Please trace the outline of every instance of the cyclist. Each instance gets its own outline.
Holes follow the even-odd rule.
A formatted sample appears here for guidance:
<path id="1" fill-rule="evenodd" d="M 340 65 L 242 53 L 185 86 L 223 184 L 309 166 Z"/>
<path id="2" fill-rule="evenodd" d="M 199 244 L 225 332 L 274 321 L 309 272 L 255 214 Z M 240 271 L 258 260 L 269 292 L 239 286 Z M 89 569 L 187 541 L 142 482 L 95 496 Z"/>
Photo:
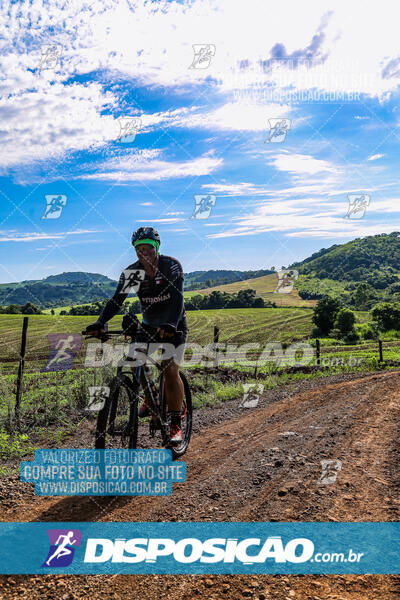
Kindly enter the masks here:
<path id="1" fill-rule="evenodd" d="M 181 264 L 176 258 L 159 254 L 160 236 L 153 227 L 141 227 L 132 234 L 132 244 L 135 248 L 138 259 L 121 274 L 118 285 L 113 297 L 109 300 L 97 321 L 87 327 L 86 333 L 97 336 L 105 332 L 104 324 L 117 314 L 130 291 L 129 287 L 136 278 L 135 290 L 138 296 L 142 311 L 142 327 L 147 339 L 140 339 L 137 341 L 169 342 L 175 349 L 179 349 L 173 358 L 162 361 L 165 378 L 165 392 L 168 408 L 171 442 L 178 443 L 182 442 L 181 415 L 184 392 L 183 384 L 179 375 L 179 363 L 182 357 L 187 336 L 187 324 L 183 296 L 183 273 Z M 149 416 L 150 412 L 145 399 L 139 410 L 139 417 Z"/>

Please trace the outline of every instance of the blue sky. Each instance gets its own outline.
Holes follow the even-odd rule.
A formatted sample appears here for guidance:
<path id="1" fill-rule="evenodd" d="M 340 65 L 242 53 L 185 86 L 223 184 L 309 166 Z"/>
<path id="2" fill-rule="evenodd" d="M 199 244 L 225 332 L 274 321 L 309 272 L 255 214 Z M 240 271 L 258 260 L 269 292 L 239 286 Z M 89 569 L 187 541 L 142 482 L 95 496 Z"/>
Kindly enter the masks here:
<path id="1" fill-rule="evenodd" d="M 398 179 L 400 46 L 395 6 L 386 0 L 368 6 L 364 2 L 282 1 L 278 6 L 259 0 L 243 4 L 227 0 L 179 2 L 112 1 L 92 2 L 72 7 L 65 1 L 35 1 L 4 3 L 0 13 L 2 56 L 0 87 L 0 282 L 40 278 L 65 271 L 99 272 L 114 278 L 135 258 L 129 237 L 139 225 L 153 225 L 160 231 L 163 253 L 179 257 L 185 270 L 281 268 L 320 249 L 358 237 L 400 230 L 399 189 Z M 196 195 L 209 195 L 216 200 L 207 219 L 192 218 Z M 43 219 L 48 195 L 67 197 L 59 217 Z M 348 218 L 348 193 L 369 198 L 367 208 Z M 122 119 L 135 122 L 136 134 L 120 140 Z M 284 129 L 279 139 L 271 135 L 278 120 Z"/>

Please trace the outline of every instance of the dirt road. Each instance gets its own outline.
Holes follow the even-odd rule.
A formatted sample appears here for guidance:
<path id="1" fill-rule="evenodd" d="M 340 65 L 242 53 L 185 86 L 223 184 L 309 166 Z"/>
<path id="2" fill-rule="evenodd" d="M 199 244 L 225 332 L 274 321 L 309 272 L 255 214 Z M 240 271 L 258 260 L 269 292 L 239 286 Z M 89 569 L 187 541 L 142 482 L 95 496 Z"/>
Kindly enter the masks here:
<path id="1" fill-rule="evenodd" d="M 32 485 L 15 480 L 0 489 L 2 521 L 398 521 L 400 512 L 400 437 L 400 371 L 364 375 L 342 375 L 323 380 L 305 381 L 265 393 L 256 408 L 240 408 L 237 403 L 227 403 L 220 408 L 201 411 L 196 415 L 197 429 L 186 457 L 188 472 L 186 484 L 175 484 L 172 497 L 102 498 L 42 498 L 33 496 Z M 197 598 L 312 599 L 381 599 L 386 600 L 398 598 L 400 593 L 400 576 L 185 576 L 50 576 L 3 576 L 1 598 L 56 598 L 60 600 L 110 598 L 140 598 L 146 600 L 161 598 Z M 343 464 L 335 482 L 328 485 L 319 484 L 323 459 L 337 459 Z"/>

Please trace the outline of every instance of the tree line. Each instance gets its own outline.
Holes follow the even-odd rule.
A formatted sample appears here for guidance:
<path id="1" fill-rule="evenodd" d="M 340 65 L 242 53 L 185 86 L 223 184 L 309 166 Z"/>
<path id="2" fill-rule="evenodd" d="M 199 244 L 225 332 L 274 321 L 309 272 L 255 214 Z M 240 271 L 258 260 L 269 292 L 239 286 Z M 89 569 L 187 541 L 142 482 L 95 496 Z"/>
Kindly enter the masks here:
<path id="1" fill-rule="evenodd" d="M 245 289 L 235 293 L 229 294 L 225 292 L 215 291 L 215 290 L 208 295 L 203 295 L 199 294 L 185 300 L 185 308 L 188 310 L 200 310 L 232 308 L 253 308 L 276 307 L 276 303 L 266 302 L 260 297 L 256 297 L 256 291 L 252 289 Z M 100 301 L 89 304 L 74 306 L 68 310 L 62 310 L 59 315 L 99 315 L 103 309 L 107 301 Z M 140 301 L 136 300 L 130 303 L 125 302 L 117 314 L 136 314 L 141 313 Z"/>
<path id="2" fill-rule="evenodd" d="M 356 316 L 354 312 L 347 307 L 343 306 L 339 299 L 326 296 L 320 299 L 313 311 L 312 321 L 316 326 L 311 334 L 315 337 L 329 337 L 341 340 L 345 343 L 352 344 L 357 342 L 361 337 L 365 339 L 378 339 L 379 331 L 386 332 L 392 330 L 400 330 L 400 302 L 387 302 L 377 303 L 370 312 L 372 318 L 372 322 L 360 324 L 356 330 Z"/>
<path id="3" fill-rule="evenodd" d="M 6 306 L 0 306 L 0 314 L 42 314 L 42 311 L 32 303 L 28 302 L 23 305 L 13 304 Z"/>

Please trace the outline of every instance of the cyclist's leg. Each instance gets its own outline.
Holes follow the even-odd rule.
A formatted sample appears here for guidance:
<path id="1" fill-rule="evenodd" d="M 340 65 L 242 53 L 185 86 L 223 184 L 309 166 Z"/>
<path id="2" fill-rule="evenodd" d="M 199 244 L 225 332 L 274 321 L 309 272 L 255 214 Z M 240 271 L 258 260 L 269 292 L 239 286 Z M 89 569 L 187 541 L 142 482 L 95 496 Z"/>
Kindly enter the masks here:
<path id="1" fill-rule="evenodd" d="M 187 329 L 183 331 L 178 331 L 172 340 L 170 340 L 170 347 L 174 348 L 172 351 L 172 356 L 169 356 L 168 359 L 161 362 L 165 379 L 165 393 L 167 404 L 169 411 L 181 411 L 184 397 L 184 387 L 179 374 L 179 366 L 182 361 L 187 335 Z"/>
<path id="2" fill-rule="evenodd" d="M 179 364 L 172 358 L 165 360 L 161 362 L 164 375 L 165 395 L 167 404 L 169 411 L 180 412 L 182 408 L 182 404 L 184 396 L 184 389 L 182 381 L 179 375 Z"/>

